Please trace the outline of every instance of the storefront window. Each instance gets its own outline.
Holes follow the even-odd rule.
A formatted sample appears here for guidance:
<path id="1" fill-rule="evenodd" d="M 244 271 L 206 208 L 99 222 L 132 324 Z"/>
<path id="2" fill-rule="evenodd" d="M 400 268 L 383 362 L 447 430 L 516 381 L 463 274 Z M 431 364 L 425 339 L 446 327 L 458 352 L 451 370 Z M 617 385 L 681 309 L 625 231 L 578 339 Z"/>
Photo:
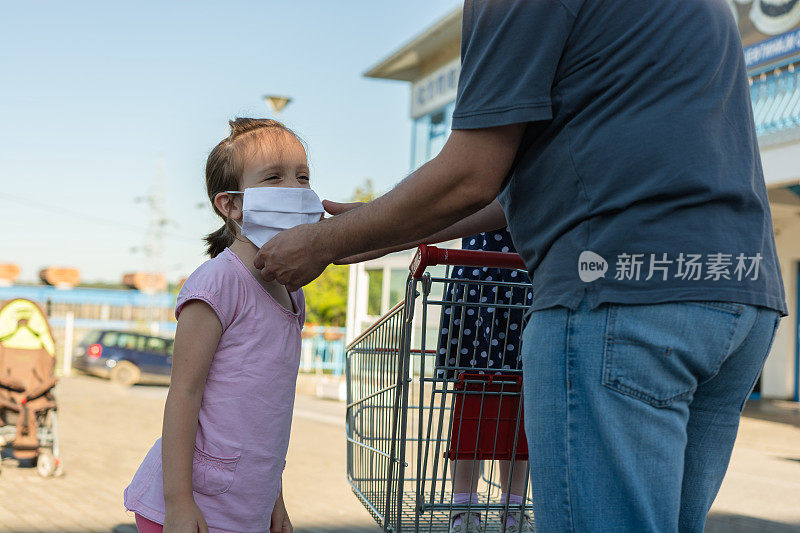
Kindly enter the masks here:
<path id="1" fill-rule="evenodd" d="M 455 103 L 451 102 L 444 107 L 418 118 L 414 122 L 412 148 L 412 168 L 417 168 L 437 155 L 442 148 L 451 130 L 452 119 Z"/>
<path id="2" fill-rule="evenodd" d="M 404 299 L 405 295 L 406 285 L 409 273 L 408 269 L 392 269 L 390 272 L 390 292 L 388 306 L 391 307 L 400 301 Z"/>

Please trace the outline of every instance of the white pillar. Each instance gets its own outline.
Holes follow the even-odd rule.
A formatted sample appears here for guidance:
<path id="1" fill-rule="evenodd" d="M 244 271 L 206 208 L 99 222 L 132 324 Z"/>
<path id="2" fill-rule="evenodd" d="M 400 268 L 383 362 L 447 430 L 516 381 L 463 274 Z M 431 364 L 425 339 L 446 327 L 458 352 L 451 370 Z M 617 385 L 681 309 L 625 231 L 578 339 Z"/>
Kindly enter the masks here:
<path id="1" fill-rule="evenodd" d="M 64 355 L 63 356 L 62 367 L 63 375 L 68 377 L 71 373 L 73 349 L 74 325 L 74 311 L 67 311 L 65 319 Z"/>
<path id="2" fill-rule="evenodd" d="M 357 290 L 357 264 L 352 264 L 349 266 L 348 287 L 346 321 L 346 343 L 350 343 L 355 336 L 355 332 L 356 312 L 355 313 Z"/>
<path id="3" fill-rule="evenodd" d="M 368 277 L 366 273 L 364 263 L 351 265 L 349 271 L 348 294 L 346 326 L 346 343 L 348 344 L 362 332 L 363 323 L 366 317 L 368 294 Z"/>
<path id="4" fill-rule="evenodd" d="M 382 284 L 381 309 L 381 315 L 385 314 L 390 309 L 394 302 L 390 302 L 391 269 L 390 265 L 384 265 L 383 269 Z"/>
<path id="5" fill-rule="evenodd" d="M 303 372 L 310 372 L 312 368 L 313 346 L 313 338 L 306 338 L 302 340 L 302 346 Z"/>

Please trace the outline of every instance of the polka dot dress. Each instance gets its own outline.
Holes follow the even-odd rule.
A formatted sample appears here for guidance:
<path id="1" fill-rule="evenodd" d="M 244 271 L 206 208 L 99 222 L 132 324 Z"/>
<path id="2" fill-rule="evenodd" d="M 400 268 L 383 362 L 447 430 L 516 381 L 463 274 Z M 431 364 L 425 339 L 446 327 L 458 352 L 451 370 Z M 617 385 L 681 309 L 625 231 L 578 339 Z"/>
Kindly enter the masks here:
<path id="1" fill-rule="evenodd" d="M 454 282 L 447 285 L 444 301 L 454 303 L 442 305 L 440 336 L 437 357 L 437 376 L 451 378 L 464 371 L 483 373 L 488 370 L 521 369 L 521 360 L 518 354 L 524 309 L 511 309 L 492 306 L 507 304 L 522 305 L 526 308 L 532 304 L 532 293 L 530 289 L 530 279 L 526 272 L 503 269 L 455 266 L 451 272 L 451 277 L 461 280 L 493 282 L 501 282 L 497 285 L 491 283 L 484 285 L 468 282 Z M 461 248 L 473 250 L 516 252 L 508 230 L 501 230 L 477 235 L 463 239 Z M 506 283 L 524 283 L 526 287 L 507 287 Z"/>

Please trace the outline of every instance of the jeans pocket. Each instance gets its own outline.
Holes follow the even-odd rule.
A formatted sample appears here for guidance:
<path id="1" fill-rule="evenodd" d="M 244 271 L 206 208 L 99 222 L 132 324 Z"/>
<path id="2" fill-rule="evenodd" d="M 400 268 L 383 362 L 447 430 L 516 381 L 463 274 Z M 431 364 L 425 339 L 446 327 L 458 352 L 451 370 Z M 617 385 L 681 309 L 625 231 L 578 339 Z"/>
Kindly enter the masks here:
<path id="1" fill-rule="evenodd" d="M 691 398 L 698 383 L 716 374 L 729 352 L 736 326 L 743 310 L 741 305 L 724 302 L 670 302 L 650 305 L 609 304 L 603 359 L 602 382 L 604 386 L 659 408 L 667 407 L 676 401 Z"/>
<path id="2" fill-rule="evenodd" d="M 228 490 L 233 482 L 240 454 L 229 457 L 223 457 L 211 454 L 202 450 L 195 445 L 194 449 L 192 478 L 193 490 L 199 493 L 211 496 L 222 494 Z"/>

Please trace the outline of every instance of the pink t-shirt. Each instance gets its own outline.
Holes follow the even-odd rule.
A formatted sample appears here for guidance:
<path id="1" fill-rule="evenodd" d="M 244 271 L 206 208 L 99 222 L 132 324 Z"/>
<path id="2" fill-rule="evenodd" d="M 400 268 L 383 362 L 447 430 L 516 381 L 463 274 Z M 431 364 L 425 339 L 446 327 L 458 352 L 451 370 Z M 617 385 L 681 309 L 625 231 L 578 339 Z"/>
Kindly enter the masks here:
<path id="1" fill-rule="evenodd" d="M 281 478 L 289 441 L 296 382 L 300 358 L 301 330 L 304 319 L 304 300 L 302 290 L 290 294 L 296 312 L 287 310 L 272 298 L 231 250 L 227 249 L 216 257 L 204 263 L 186 280 L 177 299 L 176 318 L 187 301 L 201 300 L 209 304 L 219 317 L 223 332 L 211 364 L 198 417 L 198 428 L 194 450 L 192 480 L 195 500 L 208 524 L 211 532 L 268 532 L 273 507 L 281 489 Z M 165 513 L 161 457 L 161 441 L 160 437 L 149 451 L 124 493 L 125 508 L 163 525 Z"/>

